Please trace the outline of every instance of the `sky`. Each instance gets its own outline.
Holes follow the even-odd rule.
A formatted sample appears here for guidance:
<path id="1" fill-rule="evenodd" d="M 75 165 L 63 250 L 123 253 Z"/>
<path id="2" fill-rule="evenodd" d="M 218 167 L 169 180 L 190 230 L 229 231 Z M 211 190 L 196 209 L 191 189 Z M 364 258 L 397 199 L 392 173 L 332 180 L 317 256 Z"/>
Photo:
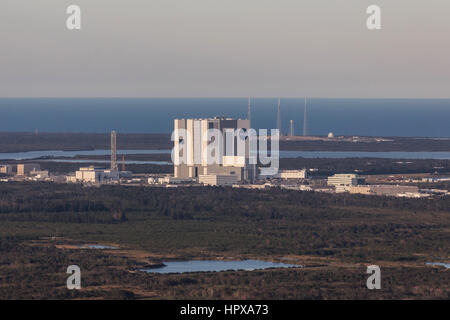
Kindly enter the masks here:
<path id="1" fill-rule="evenodd" d="M 259 97 L 386 98 L 450 98 L 450 0 L 179 0 L 38 0 L 1 0 L 0 8 L 0 97 Z M 381 7 L 382 30 L 369 31 L 366 26 L 366 8 L 374 3 Z M 67 7 L 73 4 L 79 5 L 82 13 L 81 30 L 66 29 Z"/>

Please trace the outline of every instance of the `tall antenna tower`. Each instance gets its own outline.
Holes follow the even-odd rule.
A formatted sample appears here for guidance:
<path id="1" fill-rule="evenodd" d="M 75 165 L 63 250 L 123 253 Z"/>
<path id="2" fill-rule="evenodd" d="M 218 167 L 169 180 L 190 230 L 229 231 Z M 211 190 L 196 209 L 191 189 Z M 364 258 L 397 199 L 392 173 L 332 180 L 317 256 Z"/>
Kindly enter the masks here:
<path id="1" fill-rule="evenodd" d="M 118 170 L 117 159 L 116 139 L 116 132 L 114 129 L 111 133 L 111 170 L 115 170 L 116 171 Z"/>
<path id="2" fill-rule="evenodd" d="M 278 98 L 278 102 L 277 117 L 277 129 L 279 130 L 279 134 L 282 135 L 281 120 L 281 109 L 280 107 L 281 103 L 280 98 Z"/>
<path id="3" fill-rule="evenodd" d="M 294 135 L 294 120 L 290 120 L 290 136 L 293 137 Z"/>
<path id="4" fill-rule="evenodd" d="M 307 136 L 307 99 L 305 96 L 304 109 L 304 117 L 303 132 L 303 136 Z"/>
<path id="5" fill-rule="evenodd" d="M 248 112 L 247 117 L 250 123 L 250 126 L 249 126 L 251 129 L 251 99 L 249 96 L 248 101 Z"/>

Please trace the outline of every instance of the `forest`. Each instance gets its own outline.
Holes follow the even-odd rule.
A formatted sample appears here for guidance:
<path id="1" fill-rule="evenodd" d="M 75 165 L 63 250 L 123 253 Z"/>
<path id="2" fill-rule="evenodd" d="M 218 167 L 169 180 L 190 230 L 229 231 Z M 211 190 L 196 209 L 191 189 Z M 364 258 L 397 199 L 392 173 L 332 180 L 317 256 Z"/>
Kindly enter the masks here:
<path id="1" fill-rule="evenodd" d="M 86 187 L 75 185 L 44 183 L 0 183 L 0 299 L 31 298 L 49 299 L 62 298 L 163 299 L 169 298 L 218 299 L 384 299 L 388 298 L 449 299 L 450 274 L 444 268 L 427 266 L 427 262 L 448 262 L 450 242 L 450 198 L 443 197 L 426 200 L 354 195 L 335 195 L 274 189 L 265 191 L 204 187 L 181 187 L 176 189 L 116 186 Z M 228 257 L 297 263 L 306 267 L 299 269 L 159 275 L 139 272 L 144 265 L 171 260 L 202 259 L 223 259 Z M 365 288 L 365 265 L 379 264 L 385 276 L 383 289 L 373 294 Z M 79 264 L 82 270 L 88 270 L 83 276 L 84 289 L 78 292 L 68 291 L 64 286 L 66 277 L 65 270 L 68 264 Z M 122 249 L 117 251 L 87 250 L 73 249 L 72 245 L 85 243 L 113 244 Z"/>
<path id="2" fill-rule="evenodd" d="M 110 149 L 110 140 L 109 133 L 57 133 L 35 132 L 0 132 L 0 149 L 3 152 L 17 152 L 39 150 L 64 150 L 68 151 L 75 150 Z M 354 141 L 356 142 L 340 141 L 322 141 L 318 140 L 294 141 L 280 141 L 280 150 L 319 151 L 367 151 L 371 152 L 408 151 L 450 151 L 450 139 L 444 139 L 420 138 L 408 137 L 384 137 L 389 141 L 370 142 Z M 173 145 L 170 134 L 164 133 L 159 134 L 131 133 L 124 133 L 118 132 L 117 139 L 117 148 L 130 150 L 137 149 L 171 149 Z"/>

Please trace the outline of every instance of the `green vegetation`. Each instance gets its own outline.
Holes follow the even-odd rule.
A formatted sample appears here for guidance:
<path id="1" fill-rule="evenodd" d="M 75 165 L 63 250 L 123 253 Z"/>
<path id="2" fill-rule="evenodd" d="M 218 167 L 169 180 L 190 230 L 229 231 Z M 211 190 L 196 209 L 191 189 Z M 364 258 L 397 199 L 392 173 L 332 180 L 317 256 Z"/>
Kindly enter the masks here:
<path id="1" fill-rule="evenodd" d="M 280 169 L 287 169 L 315 168 L 320 170 L 312 175 L 328 176 L 336 173 L 353 172 L 357 171 L 358 174 L 366 175 L 385 174 L 400 174 L 429 173 L 450 174 L 450 160 L 414 159 L 393 159 L 371 158 L 347 158 L 343 159 L 321 158 L 308 159 L 299 157 L 300 158 L 288 158 L 280 159 Z"/>
<path id="2" fill-rule="evenodd" d="M 30 133 L 0 132 L 0 148 L 1 152 L 15 152 L 45 150 L 62 150 L 67 151 L 82 150 L 105 149 L 110 149 L 110 133 L 38 133 L 40 134 Z M 170 140 L 170 135 L 166 134 L 129 134 L 119 133 L 117 136 L 117 145 L 118 149 L 171 149 L 173 144 Z"/>
<path id="3" fill-rule="evenodd" d="M 109 149 L 110 138 L 108 133 L 41 133 L 37 134 L 33 133 L 0 132 L 0 150 L 3 152 L 15 152 L 39 150 L 76 150 Z M 405 137 L 394 137 L 389 139 L 393 141 L 367 142 L 329 141 L 280 141 L 280 150 L 317 151 L 380 151 L 384 152 L 393 151 L 450 151 L 450 140 L 413 138 Z M 118 149 L 170 149 L 174 146 L 170 139 L 170 134 L 131 134 L 119 132 L 117 138 L 117 145 Z"/>
<path id="4" fill-rule="evenodd" d="M 442 268 L 424 266 L 427 261 L 445 261 L 449 258 L 450 236 L 450 197 L 424 200 L 325 194 L 272 189 L 268 191 L 197 187 L 172 189 L 145 187 L 107 186 L 86 188 L 79 185 L 62 185 L 43 183 L 0 183 L 0 298 L 146 298 L 233 298 L 278 299 L 319 298 L 326 299 L 349 298 L 432 298 L 449 299 L 450 273 Z M 168 275 L 147 274 L 137 271 L 146 264 L 171 259 L 211 259 L 225 257 L 248 258 L 294 262 L 307 266 L 303 269 Z M 374 293 L 365 288 L 365 265 L 379 264 L 383 271 L 383 289 Z M 79 264 L 83 271 L 83 290 L 76 292 L 65 289 L 65 268 L 71 264 Z M 82 243 L 98 243 L 119 245 L 124 250 L 110 251 L 72 249 L 59 247 Z"/>
<path id="5" fill-rule="evenodd" d="M 367 142 L 360 141 L 356 142 L 342 141 L 280 141 L 280 149 L 283 150 L 318 151 L 354 151 L 377 152 L 406 151 L 426 151 L 430 152 L 435 151 L 450 151 L 450 140 L 407 137 L 383 137 L 393 141 Z"/>

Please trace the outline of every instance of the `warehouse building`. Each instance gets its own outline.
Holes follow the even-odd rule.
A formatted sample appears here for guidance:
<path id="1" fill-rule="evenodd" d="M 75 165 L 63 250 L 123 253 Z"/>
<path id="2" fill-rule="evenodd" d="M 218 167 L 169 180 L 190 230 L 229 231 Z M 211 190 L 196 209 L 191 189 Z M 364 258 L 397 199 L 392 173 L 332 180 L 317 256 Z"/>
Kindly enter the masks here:
<path id="1" fill-rule="evenodd" d="M 419 188 L 416 186 L 392 185 L 369 185 L 365 186 L 353 186 L 349 187 L 349 193 L 356 194 L 376 195 L 385 196 L 390 196 L 409 195 L 415 195 L 419 194 Z"/>
<path id="2" fill-rule="evenodd" d="M 88 167 L 83 167 L 78 170 L 75 174 L 75 178 L 77 182 L 90 183 L 106 183 L 115 181 L 119 181 L 119 171 L 115 170 L 97 168 L 93 166 Z"/>
<path id="3" fill-rule="evenodd" d="M 234 175 L 220 175 L 215 174 L 211 175 L 199 175 L 198 179 L 198 183 L 211 186 L 232 186 L 232 185 L 237 183 L 238 181 L 236 176 Z"/>
<path id="4" fill-rule="evenodd" d="M 307 177 L 307 172 L 304 168 L 304 170 L 280 170 L 278 174 L 275 177 L 282 179 L 306 179 Z"/>
<path id="5" fill-rule="evenodd" d="M 365 183 L 365 179 L 355 174 L 336 174 L 328 178 L 327 184 L 330 186 L 338 187 L 343 186 L 345 187 L 350 186 L 354 186 L 358 185 L 363 184 Z"/>

